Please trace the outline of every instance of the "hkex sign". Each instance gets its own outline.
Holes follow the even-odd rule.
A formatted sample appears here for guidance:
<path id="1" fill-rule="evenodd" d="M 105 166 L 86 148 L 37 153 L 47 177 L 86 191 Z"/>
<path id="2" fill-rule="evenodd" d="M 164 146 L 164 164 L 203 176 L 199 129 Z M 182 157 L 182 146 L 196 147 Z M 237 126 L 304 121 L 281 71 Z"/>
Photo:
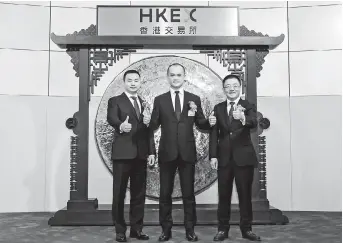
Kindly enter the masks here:
<path id="1" fill-rule="evenodd" d="M 233 36 L 238 36 L 239 32 L 238 7 L 223 7 L 191 6 L 97 6 L 97 34 L 101 36 L 139 36 L 143 35 L 148 36 Z"/>

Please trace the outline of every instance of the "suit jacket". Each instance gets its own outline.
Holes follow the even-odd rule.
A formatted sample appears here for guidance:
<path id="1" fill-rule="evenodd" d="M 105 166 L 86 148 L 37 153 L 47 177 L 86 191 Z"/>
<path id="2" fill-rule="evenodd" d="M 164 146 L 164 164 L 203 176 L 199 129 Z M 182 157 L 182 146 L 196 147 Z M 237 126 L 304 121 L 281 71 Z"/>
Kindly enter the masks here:
<path id="1" fill-rule="evenodd" d="M 178 121 L 174 109 L 170 92 L 168 92 L 156 97 L 154 101 L 154 105 L 149 128 L 153 131 L 157 129 L 161 125 L 161 136 L 159 144 L 159 162 L 166 162 L 176 160 L 179 154 L 183 161 L 194 163 L 196 162 L 196 148 L 193 127 L 194 123 L 199 129 L 210 130 L 210 126 L 208 121 L 205 117 L 202 110 L 200 97 L 184 90 L 184 95 L 183 110 Z M 195 116 L 188 116 L 189 107 L 188 102 L 193 101 L 197 106 L 197 111 L 195 112 Z M 155 146 L 151 142 L 150 146 Z"/>
<path id="2" fill-rule="evenodd" d="M 134 107 L 129 99 L 125 93 L 122 93 L 121 95 L 110 98 L 108 101 L 107 120 L 110 125 L 115 129 L 114 134 L 114 138 L 112 146 L 112 160 L 120 160 L 133 159 L 137 158 L 145 160 L 149 154 L 153 153 L 155 151 L 149 151 L 149 129 L 143 122 L 143 110 L 144 108 L 142 104 L 143 100 L 139 97 L 138 98 L 141 104 L 141 110 L 140 117 L 137 117 Z M 132 126 L 131 130 L 128 134 L 124 132 L 120 133 L 120 126 L 125 120 L 128 115 L 129 117 L 128 121 Z"/>
<path id="3" fill-rule="evenodd" d="M 231 162 L 231 154 L 233 159 L 238 166 L 253 165 L 256 167 L 258 164 L 257 156 L 250 137 L 250 130 L 257 126 L 256 110 L 255 106 L 249 103 L 248 101 L 240 99 L 238 104 L 245 108 L 244 114 L 246 118 L 246 122 L 244 126 L 242 125 L 241 121 L 233 119 L 230 125 L 227 108 L 227 101 L 217 104 L 214 108 L 214 113 L 217 119 L 216 125 L 212 127 L 210 135 L 209 153 L 211 158 L 218 158 L 218 167 L 223 167 L 227 165 Z"/>

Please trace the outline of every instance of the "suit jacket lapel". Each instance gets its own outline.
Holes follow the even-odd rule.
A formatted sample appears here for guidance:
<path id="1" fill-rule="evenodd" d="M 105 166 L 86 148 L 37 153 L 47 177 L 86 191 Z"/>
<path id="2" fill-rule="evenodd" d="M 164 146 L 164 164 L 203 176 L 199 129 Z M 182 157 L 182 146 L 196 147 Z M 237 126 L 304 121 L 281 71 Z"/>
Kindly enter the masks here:
<path id="1" fill-rule="evenodd" d="M 167 94 L 166 92 L 166 103 L 171 113 L 173 118 L 176 120 L 177 120 L 177 118 L 174 110 L 171 94 L 170 90 Z"/>
<path id="2" fill-rule="evenodd" d="M 131 111 L 131 112 L 136 119 L 138 120 L 139 118 L 137 116 L 135 109 L 130 100 L 125 93 L 122 93 L 123 99 L 128 107 L 130 107 Z"/>
<path id="3" fill-rule="evenodd" d="M 230 126 L 229 121 L 229 117 L 227 109 L 227 99 L 225 103 L 224 102 L 222 108 L 224 111 L 224 115 L 225 123 L 227 126 L 228 129 Z"/>
<path id="4" fill-rule="evenodd" d="M 186 117 L 188 116 L 188 102 L 190 101 L 188 92 L 184 91 L 184 95 L 183 104 L 182 111 L 180 117 L 180 121 Z"/>

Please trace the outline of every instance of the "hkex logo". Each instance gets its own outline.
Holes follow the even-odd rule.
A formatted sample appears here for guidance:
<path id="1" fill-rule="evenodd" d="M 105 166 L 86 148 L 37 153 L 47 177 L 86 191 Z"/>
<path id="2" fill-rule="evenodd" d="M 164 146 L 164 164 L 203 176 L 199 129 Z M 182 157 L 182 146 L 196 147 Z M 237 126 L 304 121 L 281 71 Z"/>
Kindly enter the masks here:
<path id="1" fill-rule="evenodd" d="M 150 23 L 154 21 L 156 22 L 160 22 L 160 20 L 166 22 L 181 22 L 181 9 L 179 8 L 158 8 L 154 9 L 150 8 L 140 8 L 140 22 L 143 22 L 143 20 L 148 20 Z M 194 16 L 194 14 L 196 11 L 195 7 L 194 9 L 188 10 L 190 9 L 184 9 L 185 13 L 183 16 L 184 17 L 183 22 L 187 22 L 190 20 L 194 22 L 198 22 L 197 21 Z M 166 15 L 171 17 L 169 19 L 166 18 Z M 170 14 L 165 14 L 169 12 L 166 11 L 170 11 Z"/>

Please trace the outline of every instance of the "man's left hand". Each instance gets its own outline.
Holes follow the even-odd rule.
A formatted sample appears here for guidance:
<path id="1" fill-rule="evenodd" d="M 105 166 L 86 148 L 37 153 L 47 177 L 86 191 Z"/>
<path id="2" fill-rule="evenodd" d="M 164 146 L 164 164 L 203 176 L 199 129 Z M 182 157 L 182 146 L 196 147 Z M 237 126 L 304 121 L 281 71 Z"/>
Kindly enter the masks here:
<path id="1" fill-rule="evenodd" d="M 143 123 L 147 126 L 149 126 L 149 125 L 151 118 L 146 115 L 144 115 L 143 119 Z"/>

